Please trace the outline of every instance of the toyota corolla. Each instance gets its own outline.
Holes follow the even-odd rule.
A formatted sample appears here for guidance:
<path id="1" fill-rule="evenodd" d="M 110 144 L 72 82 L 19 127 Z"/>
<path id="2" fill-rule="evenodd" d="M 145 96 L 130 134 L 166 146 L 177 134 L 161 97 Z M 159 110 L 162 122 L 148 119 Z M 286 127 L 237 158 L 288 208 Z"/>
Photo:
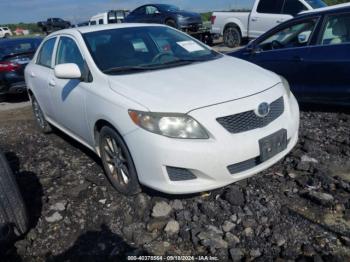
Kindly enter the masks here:
<path id="1" fill-rule="evenodd" d="M 124 24 L 68 29 L 53 33 L 44 40 L 25 72 L 28 91 L 32 102 L 34 114 L 39 126 L 43 132 L 50 132 L 53 125 L 92 150 L 101 158 L 107 176 L 117 190 L 128 195 L 139 192 L 141 184 L 166 193 L 185 194 L 215 189 L 249 177 L 269 167 L 284 157 L 294 146 L 298 140 L 299 117 L 299 107 L 284 78 L 250 63 L 218 53 L 182 32 L 166 26 L 142 24 Z"/>

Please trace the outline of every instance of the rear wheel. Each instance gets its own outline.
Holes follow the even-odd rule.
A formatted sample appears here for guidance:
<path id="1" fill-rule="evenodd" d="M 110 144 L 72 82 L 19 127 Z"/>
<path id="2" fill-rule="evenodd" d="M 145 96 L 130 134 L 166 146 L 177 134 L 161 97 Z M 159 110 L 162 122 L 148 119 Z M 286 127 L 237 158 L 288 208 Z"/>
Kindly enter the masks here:
<path id="1" fill-rule="evenodd" d="M 32 96 L 32 106 L 35 119 L 40 130 L 41 131 L 44 133 L 48 133 L 52 132 L 52 130 L 51 125 L 47 122 L 39 104 L 34 96 Z"/>
<path id="2" fill-rule="evenodd" d="M 4 37 L 5 38 L 9 38 L 10 36 L 10 34 L 6 33 Z"/>
<path id="3" fill-rule="evenodd" d="M 114 187 L 117 190 L 121 193 L 127 195 L 133 195 L 139 193 L 141 190 L 137 175 L 136 169 L 133 162 L 131 155 L 125 143 L 119 134 L 113 129 L 110 127 L 106 126 L 101 129 L 100 136 L 100 146 L 99 144 L 100 149 L 102 162 L 107 176 Z"/>
<path id="4" fill-rule="evenodd" d="M 18 236 L 25 233 L 28 228 L 28 220 L 25 205 L 12 172 L 3 153 L 0 152 L 0 221 L 1 235 L 3 238 L 10 235 L 10 231 L 14 231 Z M 1 240 L 6 241 L 6 238 Z"/>
<path id="5" fill-rule="evenodd" d="M 227 27 L 224 32 L 224 44 L 228 47 L 232 48 L 237 47 L 241 45 L 242 38 L 240 32 L 237 27 L 231 25 Z"/>

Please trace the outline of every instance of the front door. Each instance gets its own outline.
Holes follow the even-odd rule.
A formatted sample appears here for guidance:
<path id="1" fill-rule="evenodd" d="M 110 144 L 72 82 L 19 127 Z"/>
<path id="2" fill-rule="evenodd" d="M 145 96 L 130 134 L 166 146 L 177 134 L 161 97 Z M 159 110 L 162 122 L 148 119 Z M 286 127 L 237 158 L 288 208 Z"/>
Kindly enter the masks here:
<path id="1" fill-rule="evenodd" d="M 306 79 L 308 88 L 305 89 L 305 95 L 311 100 L 315 101 L 316 99 L 321 102 L 332 103 L 340 103 L 350 105 L 350 75 L 349 71 L 350 65 L 350 13 L 344 13 L 336 15 L 331 15 L 325 18 L 324 27 L 321 32 L 321 36 L 319 42 L 315 46 L 310 49 L 310 52 L 307 58 L 307 70 L 309 77 Z"/>
<path id="2" fill-rule="evenodd" d="M 286 78 L 289 82 L 292 88 L 292 91 L 298 96 L 302 95 L 305 84 L 304 78 L 309 74 L 305 70 L 305 61 L 308 55 L 309 49 L 309 44 L 318 20 L 317 18 L 310 18 L 288 24 L 269 34 L 254 45 L 254 49 L 250 55 L 249 60 Z"/>
<path id="3" fill-rule="evenodd" d="M 89 87 L 89 83 L 85 83 L 79 79 L 59 79 L 52 75 L 51 84 L 52 99 L 55 109 L 55 121 L 61 126 L 68 130 L 81 139 L 89 142 L 90 136 L 86 119 L 85 108 L 85 97 L 86 91 Z M 77 64 L 81 71 L 84 72 L 85 68 L 85 61 L 74 39 L 67 36 L 61 36 L 58 43 L 55 60 L 55 65 L 69 63 Z"/>

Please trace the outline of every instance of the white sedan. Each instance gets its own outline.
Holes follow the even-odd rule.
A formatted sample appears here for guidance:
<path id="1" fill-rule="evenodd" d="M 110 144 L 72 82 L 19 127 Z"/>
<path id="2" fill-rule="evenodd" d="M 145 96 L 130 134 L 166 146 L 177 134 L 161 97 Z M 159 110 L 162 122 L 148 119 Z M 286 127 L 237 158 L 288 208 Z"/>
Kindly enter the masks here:
<path id="1" fill-rule="evenodd" d="M 36 119 L 43 132 L 51 132 L 51 126 L 55 126 L 95 152 L 101 158 L 106 173 L 114 187 L 122 193 L 129 195 L 141 191 L 140 184 L 166 193 L 177 194 L 192 193 L 215 189 L 249 177 L 269 167 L 284 157 L 294 146 L 298 140 L 299 117 L 299 107 L 286 81 L 277 75 L 254 65 L 216 52 L 186 34 L 166 26 L 143 24 L 120 24 L 62 30 L 49 35 L 42 43 L 32 61 L 25 69 L 26 82 Z"/>

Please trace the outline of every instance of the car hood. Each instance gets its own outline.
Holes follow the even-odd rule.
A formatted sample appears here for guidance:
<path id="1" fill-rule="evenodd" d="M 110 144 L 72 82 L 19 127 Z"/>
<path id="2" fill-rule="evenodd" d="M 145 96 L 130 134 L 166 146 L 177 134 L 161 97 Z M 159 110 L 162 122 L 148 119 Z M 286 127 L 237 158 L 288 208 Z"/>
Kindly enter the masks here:
<path id="1" fill-rule="evenodd" d="M 280 82 L 280 78 L 275 74 L 250 63 L 231 57 L 226 56 L 216 60 L 199 63 L 155 71 L 150 71 L 125 75 L 121 75 L 109 76 L 110 86 L 114 91 L 144 106 L 154 112 L 167 112 L 186 113 L 195 109 L 235 100 L 261 92 L 275 85 Z"/>

